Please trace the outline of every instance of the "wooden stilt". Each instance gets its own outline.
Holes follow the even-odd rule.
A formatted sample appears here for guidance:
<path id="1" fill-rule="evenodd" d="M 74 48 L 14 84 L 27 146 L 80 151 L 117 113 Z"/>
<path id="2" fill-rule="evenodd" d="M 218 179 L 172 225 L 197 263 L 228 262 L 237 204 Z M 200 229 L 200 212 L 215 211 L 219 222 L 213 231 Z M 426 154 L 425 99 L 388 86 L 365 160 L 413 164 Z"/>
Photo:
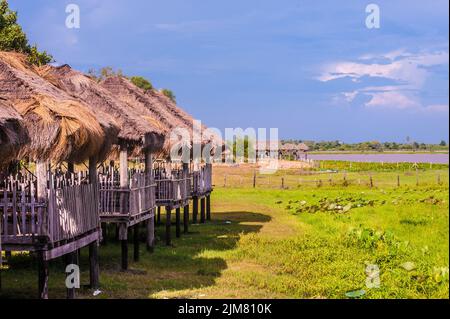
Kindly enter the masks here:
<path id="1" fill-rule="evenodd" d="M 121 242 L 121 265 L 122 271 L 126 271 L 128 268 L 128 242 L 126 239 L 122 239 Z"/>
<path id="2" fill-rule="evenodd" d="M 133 237 L 134 247 L 134 251 L 133 258 L 134 256 L 134 261 L 137 262 L 139 261 L 140 254 L 139 253 L 139 224 L 135 224 L 133 228 Z"/>
<path id="3" fill-rule="evenodd" d="M 206 196 L 206 219 L 209 221 L 211 221 L 211 199 L 210 194 Z"/>
<path id="4" fill-rule="evenodd" d="M 169 246 L 171 245 L 171 209 L 170 207 L 166 207 L 166 245 Z"/>
<path id="5" fill-rule="evenodd" d="M 181 237 L 181 211 L 180 207 L 177 207 L 176 210 L 176 237 L 179 238 Z"/>
<path id="6" fill-rule="evenodd" d="M 128 269 L 128 230 L 127 225 L 123 223 L 123 224 L 118 225 L 119 231 L 119 239 L 121 243 L 121 267 L 124 272 Z"/>
<path id="7" fill-rule="evenodd" d="M 102 243 L 103 245 L 107 245 L 107 238 L 108 234 L 107 227 L 108 225 L 106 223 L 102 223 L 101 225 L 102 231 Z"/>
<path id="8" fill-rule="evenodd" d="M 155 237 L 155 221 L 154 223 L 155 218 L 153 217 L 149 219 L 147 223 L 147 238 L 146 242 L 147 246 L 147 250 L 152 253 L 154 251 Z"/>
<path id="9" fill-rule="evenodd" d="M 200 205 L 200 217 L 201 221 L 200 221 L 202 224 L 205 223 L 205 216 L 206 218 L 205 212 L 206 206 L 205 202 L 205 198 L 203 198 L 205 197 L 201 198 Z"/>
<path id="10" fill-rule="evenodd" d="M 75 251 L 70 253 L 69 253 L 65 256 L 66 264 L 66 266 L 73 264 L 78 265 L 78 250 Z M 76 296 L 76 292 L 75 288 L 68 288 L 66 289 L 67 293 L 67 299 L 75 299 Z"/>
<path id="11" fill-rule="evenodd" d="M 49 261 L 45 260 L 44 253 L 43 251 L 38 251 L 37 255 L 38 265 L 38 293 L 39 299 L 48 299 L 48 283 L 49 271 L 48 262 Z"/>
<path id="12" fill-rule="evenodd" d="M 184 232 L 186 234 L 188 233 L 189 223 L 189 205 L 186 205 L 184 208 L 183 216 Z"/>
<path id="13" fill-rule="evenodd" d="M 195 224 L 197 223 L 198 215 L 198 197 L 193 197 L 193 223 Z"/>
<path id="14" fill-rule="evenodd" d="M 99 287 L 99 270 L 98 249 L 98 241 L 95 241 L 89 245 L 89 253 L 90 275 L 90 288 L 93 289 L 98 289 Z"/>

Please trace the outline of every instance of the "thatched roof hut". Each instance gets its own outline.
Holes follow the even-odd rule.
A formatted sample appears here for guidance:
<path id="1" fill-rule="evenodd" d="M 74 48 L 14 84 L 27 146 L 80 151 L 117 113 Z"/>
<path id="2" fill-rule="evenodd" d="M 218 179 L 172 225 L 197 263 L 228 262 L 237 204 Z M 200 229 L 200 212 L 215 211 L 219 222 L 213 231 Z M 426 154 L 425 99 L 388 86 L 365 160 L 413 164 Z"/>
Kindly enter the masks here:
<path id="1" fill-rule="evenodd" d="M 0 168 L 9 161 L 13 160 L 22 146 L 28 142 L 28 136 L 22 118 L 12 106 L 8 105 L 5 101 L 0 98 Z"/>
<path id="2" fill-rule="evenodd" d="M 179 142 L 179 136 L 171 140 L 171 133 L 177 128 L 186 128 L 192 138 L 194 130 L 193 125 L 193 117 L 188 114 L 180 108 L 172 101 L 161 93 L 153 90 L 146 91 L 134 85 L 131 81 L 123 77 L 118 76 L 107 78 L 99 84 L 106 89 L 123 102 L 140 108 L 146 108 L 163 126 L 167 128 L 166 135 L 165 149 L 166 156 L 172 145 Z M 199 142 L 204 144 L 210 141 L 204 138 Z M 205 129 L 204 125 L 201 129 Z"/>
<path id="3" fill-rule="evenodd" d="M 298 150 L 303 152 L 307 152 L 309 151 L 309 147 L 304 143 L 300 143 L 296 145 L 297 149 Z"/>
<path id="4" fill-rule="evenodd" d="M 162 149 L 164 141 L 164 136 L 167 131 L 165 127 L 159 123 L 160 118 L 156 116 L 145 107 L 138 104 L 130 104 L 122 102 L 91 78 L 73 69 L 67 65 L 57 67 L 47 66 L 41 69 L 42 75 L 58 87 L 66 92 L 83 100 L 94 113 L 102 112 L 113 116 L 120 128 L 118 136 L 119 140 L 119 144 L 123 144 L 127 145 L 131 153 L 136 153 L 140 152 L 142 148 L 151 152 L 156 152 Z"/>
<path id="5" fill-rule="evenodd" d="M 34 160 L 52 160 L 57 162 L 64 161 L 79 163 L 90 157 L 106 152 L 105 146 L 108 139 L 115 137 L 107 135 L 112 131 L 116 131 L 115 123 L 106 116 L 102 118 L 93 114 L 83 102 L 69 95 L 38 75 L 38 71 L 32 66 L 27 63 L 24 55 L 18 53 L 0 52 L 0 96 L 8 100 L 23 118 L 31 141 L 23 149 L 22 155 L 28 156 Z"/>

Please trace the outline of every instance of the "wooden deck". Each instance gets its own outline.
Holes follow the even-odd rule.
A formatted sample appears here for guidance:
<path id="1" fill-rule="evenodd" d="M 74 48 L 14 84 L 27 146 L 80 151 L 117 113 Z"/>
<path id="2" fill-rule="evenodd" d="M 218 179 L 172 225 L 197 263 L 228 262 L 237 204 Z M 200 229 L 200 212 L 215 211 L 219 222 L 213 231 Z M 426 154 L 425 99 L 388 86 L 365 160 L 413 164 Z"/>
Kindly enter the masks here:
<path id="1" fill-rule="evenodd" d="M 43 251 L 45 260 L 53 259 L 81 248 L 101 238 L 98 210 L 94 203 L 98 200 L 98 193 L 95 185 L 87 184 L 61 187 L 60 189 L 49 189 L 45 200 L 38 200 L 33 182 L 16 183 L 5 189 L 0 190 L 0 217 L 2 221 L 1 234 L 2 249 L 10 251 Z"/>

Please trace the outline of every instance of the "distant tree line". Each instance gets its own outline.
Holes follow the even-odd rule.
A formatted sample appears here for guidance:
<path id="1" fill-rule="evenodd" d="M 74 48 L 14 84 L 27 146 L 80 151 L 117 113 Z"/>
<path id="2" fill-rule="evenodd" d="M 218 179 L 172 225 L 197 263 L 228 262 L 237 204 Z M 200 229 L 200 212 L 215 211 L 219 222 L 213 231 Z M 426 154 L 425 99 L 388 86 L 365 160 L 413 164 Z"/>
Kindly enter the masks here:
<path id="1" fill-rule="evenodd" d="M 381 151 L 429 151 L 448 150 L 447 142 L 443 140 L 437 144 L 420 143 L 415 141 L 411 141 L 404 143 L 371 141 L 356 143 L 345 143 L 341 141 L 319 141 L 321 142 L 302 140 L 297 140 L 292 139 L 288 140 L 282 140 L 281 143 L 291 143 L 295 144 L 304 143 L 310 148 L 310 151 Z"/>

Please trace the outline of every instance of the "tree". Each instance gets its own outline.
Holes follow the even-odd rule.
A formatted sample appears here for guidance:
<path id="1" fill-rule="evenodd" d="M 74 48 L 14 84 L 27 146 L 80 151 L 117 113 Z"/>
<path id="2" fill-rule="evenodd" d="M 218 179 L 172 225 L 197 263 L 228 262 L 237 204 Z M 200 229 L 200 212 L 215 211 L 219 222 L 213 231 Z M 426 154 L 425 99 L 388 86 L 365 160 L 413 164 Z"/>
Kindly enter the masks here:
<path id="1" fill-rule="evenodd" d="M 139 76 L 134 76 L 130 79 L 133 84 L 142 89 L 145 91 L 148 91 L 153 89 L 153 87 L 150 81 L 149 81 L 143 77 Z"/>
<path id="2" fill-rule="evenodd" d="M 442 140 L 439 145 L 443 147 L 447 146 L 447 145 L 446 141 Z"/>
<path id="3" fill-rule="evenodd" d="M 30 63 L 37 65 L 44 65 L 53 61 L 53 57 L 45 51 L 39 52 L 35 44 L 34 46 L 29 45 L 28 40 L 20 25 L 17 22 L 17 12 L 10 10 L 6 0 L 0 0 L 0 50 L 7 51 L 13 51 L 26 54 Z"/>
<path id="4" fill-rule="evenodd" d="M 162 88 L 161 93 L 170 99 L 175 103 L 176 103 L 176 97 L 172 91 L 168 89 L 163 89 Z"/>

